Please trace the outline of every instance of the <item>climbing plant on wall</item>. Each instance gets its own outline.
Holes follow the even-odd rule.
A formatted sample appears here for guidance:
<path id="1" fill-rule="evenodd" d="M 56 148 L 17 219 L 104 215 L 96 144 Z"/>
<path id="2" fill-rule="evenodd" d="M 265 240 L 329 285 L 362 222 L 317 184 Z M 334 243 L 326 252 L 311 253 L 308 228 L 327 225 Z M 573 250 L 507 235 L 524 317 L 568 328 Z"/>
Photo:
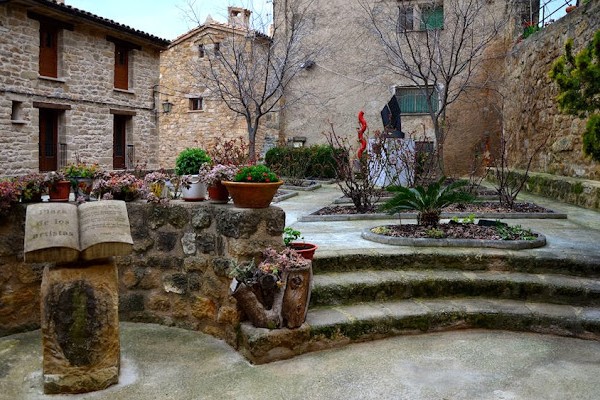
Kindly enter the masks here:
<path id="1" fill-rule="evenodd" d="M 596 161 L 600 161 L 600 30 L 598 30 L 589 44 L 585 48 L 575 55 L 573 53 L 573 40 L 569 39 L 565 45 L 565 54 L 559 57 L 553 64 L 549 74 L 550 78 L 556 82 L 559 88 L 557 99 L 559 109 L 563 112 L 583 118 L 588 118 L 585 130 L 583 134 L 583 147 L 584 153 L 590 156 Z"/>

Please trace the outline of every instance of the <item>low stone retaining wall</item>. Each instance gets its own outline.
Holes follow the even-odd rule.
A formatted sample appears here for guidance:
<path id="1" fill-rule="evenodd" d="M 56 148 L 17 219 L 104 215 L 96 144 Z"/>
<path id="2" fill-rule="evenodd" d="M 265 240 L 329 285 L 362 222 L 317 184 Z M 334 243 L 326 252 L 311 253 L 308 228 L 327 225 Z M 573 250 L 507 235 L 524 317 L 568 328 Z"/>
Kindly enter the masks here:
<path id="1" fill-rule="evenodd" d="M 231 259 L 242 261 L 258 256 L 266 246 L 283 247 L 282 234 L 285 223 L 285 213 L 278 207 L 263 209 L 242 209 L 227 205 L 174 201 L 165 207 L 141 202 L 127 203 L 135 251 L 129 256 L 116 258 L 119 274 L 119 316 L 121 320 L 151 322 L 201 331 L 225 340 L 235 346 L 236 332 L 240 317 L 235 300 L 227 294 L 230 281 L 227 275 Z M 0 229 L 0 336 L 38 328 L 40 321 L 40 286 L 44 264 L 24 264 L 23 259 L 23 244 L 25 213 L 26 206 L 17 206 L 12 214 L 2 219 Z"/>
<path id="2" fill-rule="evenodd" d="M 591 180 L 561 176 L 544 173 L 529 172 L 528 180 L 524 188 L 528 192 L 586 208 L 596 210 L 600 210 L 600 181 Z M 511 173 L 520 177 L 524 175 L 524 171 L 516 170 Z M 493 181 L 493 174 L 489 173 L 487 177 L 488 180 Z"/>

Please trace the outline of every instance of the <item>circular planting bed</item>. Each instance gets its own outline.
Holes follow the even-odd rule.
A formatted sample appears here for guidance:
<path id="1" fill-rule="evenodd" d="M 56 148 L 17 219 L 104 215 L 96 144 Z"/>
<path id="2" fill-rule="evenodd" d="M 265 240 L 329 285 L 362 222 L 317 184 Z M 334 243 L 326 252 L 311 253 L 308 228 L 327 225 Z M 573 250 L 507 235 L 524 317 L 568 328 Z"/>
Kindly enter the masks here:
<path id="1" fill-rule="evenodd" d="M 364 239 L 384 244 L 403 246 L 432 247 L 482 247 L 519 250 L 541 247 L 547 243 L 544 235 L 524 229 L 519 226 L 509 226 L 505 224 L 490 226 L 485 226 L 474 224 L 449 223 L 431 227 L 410 224 L 398 225 L 387 225 L 375 227 L 363 231 L 361 235 Z"/>

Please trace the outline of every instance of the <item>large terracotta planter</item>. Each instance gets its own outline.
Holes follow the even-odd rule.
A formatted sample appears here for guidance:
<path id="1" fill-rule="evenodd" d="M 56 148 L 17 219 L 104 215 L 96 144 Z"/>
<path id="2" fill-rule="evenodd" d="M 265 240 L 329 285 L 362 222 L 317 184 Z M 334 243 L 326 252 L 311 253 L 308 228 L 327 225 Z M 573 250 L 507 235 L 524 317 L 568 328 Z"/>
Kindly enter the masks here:
<path id="1" fill-rule="evenodd" d="M 273 182 L 242 182 L 222 181 L 232 198 L 235 206 L 241 208 L 268 208 L 279 187 L 283 184 L 283 181 Z"/>
<path id="2" fill-rule="evenodd" d="M 64 202 L 69 201 L 69 198 L 71 186 L 71 181 L 59 181 L 50 186 L 49 191 L 49 200 L 53 202 Z"/>

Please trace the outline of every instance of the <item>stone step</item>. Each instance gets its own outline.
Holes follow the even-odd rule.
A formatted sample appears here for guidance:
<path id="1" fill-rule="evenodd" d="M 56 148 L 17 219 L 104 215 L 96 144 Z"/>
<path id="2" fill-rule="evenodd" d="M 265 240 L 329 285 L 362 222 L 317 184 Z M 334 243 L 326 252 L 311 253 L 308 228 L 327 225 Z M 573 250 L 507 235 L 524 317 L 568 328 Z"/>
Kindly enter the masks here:
<path id="1" fill-rule="evenodd" d="M 557 305 L 510 300 L 478 298 L 456 299 L 415 299 L 390 302 L 373 302 L 345 306 L 325 307 L 310 310 L 305 324 L 297 329 L 278 329 L 272 330 L 253 327 L 249 322 L 241 323 L 240 338 L 240 352 L 253 363 L 260 364 L 292 357 L 303 353 L 336 347 L 350 343 L 377 339 L 399 335 L 471 328 L 478 328 L 537 332 L 589 339 L 600 340 L 600 308 Z"/>
<path id="2" fill-rule="evenodd" d="M 513 272 L 442 270 L 368 270 L 357 272 L 315 274 L 310 307 L 346 304 L 367 301 L 386 301 L 396 299 L 478 296 L 503 299 L 522 300 L 584 306 L 600 306 L 600 280 L 554 274 L 533 274 Z"/>
<path id="3" fill-rule="evenodd" d="M 313 270 L 315 274 L 338 272 L 346 272 L 366 270 L 402 270 L 415 269 L 481 271 L 502 271 L 567 275 L 600 278 L 600 257 L 590 256 L 583 254 L 579 257 L 568 257 L 561 254 L 541 255 L 534 250 L 519 251 L 488 249 L 490 250 L 464 248 L 460 249 L 445 249 L 441 253 L 439 249 L 431 248 L 419 248 L 418 251 L 406 252 L 373 252 L 373 254 L 339 254 L 320 251 L 316 254 L 313 263 Z"/>

